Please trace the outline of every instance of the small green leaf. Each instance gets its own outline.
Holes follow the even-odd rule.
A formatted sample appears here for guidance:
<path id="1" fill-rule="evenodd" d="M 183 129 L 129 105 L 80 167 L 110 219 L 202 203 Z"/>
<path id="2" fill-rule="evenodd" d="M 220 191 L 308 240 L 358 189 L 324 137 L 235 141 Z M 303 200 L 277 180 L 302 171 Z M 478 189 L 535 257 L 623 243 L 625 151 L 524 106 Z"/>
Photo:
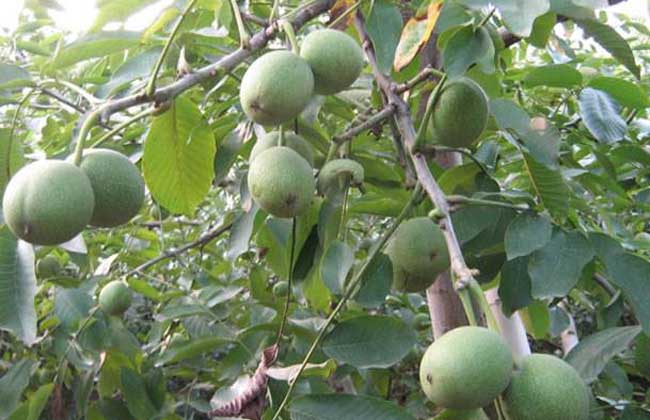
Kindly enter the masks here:
<path id="1" fill-rule="evenodd" d="M 30 73 L 22 67 L 13 64 L 5 63 L 0 63 L 0 89 L 10 89 L 33 85 L 33 82 Z"/>
<path id="2" fill-rule="evenodd" d="M 202 338 L 194 339 L 190 341 L 172 345 L 162 352 L 156 361 L 156 366 L 160 367 L 167 364 L 176 363 L 180 361 L 207 354 L 217 348 L 230 343 L 232 341 L 219 337 L 204 337 Z"/>
<path id="3" fill-rule="evenodd" d="M 623 65 L 638 79 L 640 79 L 640 68 L 636 63 L 634 55 L 627 41 L 613 28 L 594 19 L 575 20 L 576 22 L 584 31 L 586 37 L 591 37 Z"/>
<path id="4" fill-rule="evenodd" d="M 443 53 L 443 59 L 444 67 L 450 77 L 454 77 L 462 75 L 472 64 L 482 62 L 488 59 L 493 60 L 494 52 L 494 46 L 490 37 L 486 30 L 482 28 L 475 29 L 472 25 L 467 25 L 455 32 L 451 37 L 445 46 Z M 493 57 L 489 57 L 491 51 Z"/>
<path id="5" fill-rule="evenodd" d="M 354 263 L 354 253 L 347 244 L 338 240 L 334 240 L 328 247 L 323 256 L 320 267 L 321 277 L 326 286 L 335 294 L 340 294 L 344 289 L 347 276 Z"/>
<path id="6" fill-rule="evenodd" d="M 123 396 L 126 400 L 127 407 L 132 416 L 139 420 L 148 420 L 155 416 L 158 412 L 147 393 L 146 385 L 142 376 L 135 371 L 125 367 L 121 367 L 121 386 Z"/>
<path id="7" fill-rule="evenodd" d="M 501 300 L 504 314 L 508 317 L 517 310 L 530 305 L 533 301 L 531 294 L 531 280 L 528 271 L 529 258 L 527 256 L 512 259 L 505 262 L 501 269 L 501 277 L 499 285 L 498 293 Z"/>
<path id="8" fill-rule="evenodd" d="M 147 184 L 153 196 L 161 205 L 175 213 L 193 214 L 209 190 L 214 176 L 214 169 L 213 165 L 216 148 L 215 140 L 198 107 L 189 99 L 183 96 L 176 99 L 167 112 L 155 118 L 145 141 L 143 161 L 144 175 Z"/>
<path id="9" fill-rule="evenodd" d="M 490 101 L 490 111 L 495 118 L 499 129 L 506 131 L 506 130 L 511 129 L 518 133 L 524 133 L 530 130 L 530 117 L 524 110 L 512 101 L 508 99 L 497 98 Z"/>
<path id="10" fill-rule="evenodd" d="M 359 368 L 387 368 L 399 362 L 415 345 L 415 334 L 404 322 L 396 318 L 385 316 L 361 316 L 341 322 L 324 338 L 321 348 L 326 355 L 333 358 L 342 363 L 346 363 Z"/>
<path id="11" fill-rule="evenodd" d="M 523 213 L 518 216 L 511 222 L 506 231 L 505 236 L 505 249 L 509 260 L 515 258 L 528 255 L 544 246 L 551 240 L 552 228 L 552 224 L 545 216 Z"/>
<path id="12" fill-rule="evenodd" d="M 61 323 L 62 327 L 71 332 L 77 329 L 79 322 L 87 316 L 90 310 L 93 305 L 93 301 L 90 295 L 81 289 L 73 289 L 57 288 L 55 292 L 54 312 Z"/>
<path id="13" fill-rule="evenodd" d="M 26 242 L 17 240 L 5 225 L 0 230 L 0 328 L 11 331 L 23 341 L 27 346 L 31 346 L 36 339 L 37 325 L 37 319 L 34 300 L 37 291 L 34 267 L 34 251 L 32 246 Z"/>
<path id="14" fill-rule="evenodd" d="M 102 29 L 105 24 L 109 22 L 116 22 L 126 20 L 126 18 L 147 6 L 155 2 L 157 0 L 111 0 L 101 2 L 97 5 L 99 6 L 98 14 L 92 27 L 91 31 Z"/>
<path id="15" fill-rule="evenodd" d="M 532 31 L 527 41 L 532 45 L 538 48 L 545 48 L 556 24 L 557 20 L 557 14 L 549 12 L 536 18 L 534 22 Z"/>
<path id="16" fill-rule="evenodd" d="M 337 394 L 312 394 L 299 397 L 293 400 L 289 408 L 292 420 L 415 420 L 407 411 L 390 401 L 374 397 L 359 395 Z"/>
<path id="17" fill-rule="evenodd" d="M 524 82 L 527 87 L 544 86 L 564 88 L 569 88 L 581 85 L 582 83 L 582 74 L 572 66 L 567 64 L 554 64 L 535 68 L 526 74 Z"/>
<path id="18" fill-rule="evenodd" d="M 608 362 L 615 356 L 627 349 L 631 343 L 641 331 L 641 327 L 634 326 L 632 327 L 621 327 L 611 328 L 601 331 L 582 339 L 578 345 L 572 349 L 570 353 L 566 356 L 566 361 L 576 369 L 585 382 L 590 383 L 595 381 L 603 370 Z"/>
<path id="19" fill-rule="evenodd" d="M 562 297 L 567 295 L 572 288 L 577 284 L 583 269 L 593 258 L 594 252 L 590 244 L 584 236 L 578 232 L 569 232 L 557 231 L 546 245 L 532 254 L 529 263 L 529 272 L 532 283 L 532 296 L 536 298 Z"/>
<path id="20" fill-rule="evenodd" d="M 626 80 L 614 77 L 610 77 L 600 76 L 592 79 L 587 85 L 591 87 L 607 93 L 619 103 L 623 106 L 638 109 L 644 109 L 650 106 L 650 101 L 647 94 L 640 88 L 638 84 L 630 82 Z"/>
<path id="21" fill-rule="evenodd" d="M 397 7 L 387 0 L 375 0 L 367 18 L 366 27 L 369 36 L 372 42 L 376 55 L 379 68 L 382 73 L 389 74 L 392 68 L 396 50 L 400 39 L 403 22 L 401 13 Z"/>
<path id="22" fill-rule="evenodd" d="M 586 88 L 580 93 L 579 102 L 580 114 L 586 127 L 593 136 L 599 141 L 607 144 L 617 142 L 623 139 L 627 131 L 627 125 L 625 121 L 619 114 L 620 106 L 615 100 L 606 93 L 596 89 Z"/>
<path id="23" fill-rule="evenodd" d="M 393 276 L 392 264 L 389 257 L 384 254 L 380 254 L 374 258 L 364 273 L 359 291 L 355 299 L 357 303 L 367 308 L 375 307 L 383 303 L 386 297 L 390 292 Z"/>
<path id="24" fill-rule="evenodd" d="M 242 212 L 235 220 L 230 231 L 228 242 L 228 249 L 225 256 L 232 261 L 248 250 L 251 236 L 253 232 L 254 224 L 259 208 L 254 202 L 250 209 L 246 212 Z"/>
<path id="25" fill-rule="evenodd" d="M 532 335 L 537 340 L 546 338 L 550 330 L 551 323 L 549 310 L 547 305 L 544 301 L 535 300 L 525 308 L 521 309 L 519 313 L 528 333 Z"/>
<path id="26" fill-rule="evenodd" d="M 536 18 L 548 12 L 550 7 L 550 0 L 492 0 L 499 11 L 506 25 L 514 34 L 523 37 L 530 37 Z"/>
<path id="27" fill-rule="evenodd" d="M 27 359 L 21 359 L 14 364 L 0 379 L 0 420 L 7 419 L 11 413 L 15 410 L 19 403 L 22 394 L 28 385 L 32 370 L 35 364 L 34 361 Z"/>
<path id="28" fill-rule="evenodd" d="M 526 172 L 527 172 L 532 186 L 535 192 L 540 199 L 544 207 L 548 209 L 555 219 L 564 219 L 567 215 L 569 208 L 568 202 L 571 192 L 564 180 L 560 171 L 551 169 L 542 164 L 537 162 L 531 155 L 524 153 L 524 160 Z"/>
<path id="29" fill-rule="evenodd" d="M 112 31 L 108 32 L 100 32 L 83 37 L 68 45 L 64 46 L 54 59 L 52 66 L 57 69 L 61 69 L 91 58 L 104 57 L 111 54 L 123 51 L 138 45 L 140 38 L 140 34 L 136 32 L 122 31 Z"/>

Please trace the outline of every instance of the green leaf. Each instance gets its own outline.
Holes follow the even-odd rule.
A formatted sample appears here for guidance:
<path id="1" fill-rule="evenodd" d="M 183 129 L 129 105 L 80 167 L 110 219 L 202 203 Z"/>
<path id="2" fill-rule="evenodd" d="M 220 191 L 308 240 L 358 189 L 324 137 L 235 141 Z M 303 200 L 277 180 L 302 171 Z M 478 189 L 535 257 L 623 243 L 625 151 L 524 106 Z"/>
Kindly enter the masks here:
<path id="1" fill-rule="evenodd" d="M 41 414 L 46 405 L 51 394 L 54 388 L 54 383 L 43 385 L 37 389 L 35 393 L 30 396 L 26 402 L 28 405 L 28 415 L 20 420 L 38 420 L 41 418 Z"/>
<path id="2" fill-rule="evenodd" d="M 524 82 L 527 87 L 544 86 L 564 88 L 569 88 L 581 85 L 582 83 L 582 74 L 572 66 L 567 64 L 554 64 L 535 68 L 527 73 L 524 79 Z"/>
<path id="3" fill-rule="evenodd" d="M 299 397 L 293 400 L 289 408 L 292 420 L 415 420 L 408 412 L 391 401 L 368 396 L 341 394 L 313 394 Z"/>
<path id="4" fill-rule="evenodd" d="M 489 108 L 497 123 L 499 129 L 506 131 L 511 129 L 520 134 L 525 133 L 530 130 L 530 117 L 524 110 L 511 100 L 498 98 L 497 99 L 491 99 Z"/>
<path id="5" fill-rule="evenodd" d="M 358 368 L 387 368 L 399 362 L 415 346 L 416 338 L 414 333 L 401 319 L 385 316 L 361 316 L 339 323 L 324 339 L 321 346 L 323 351 L 327 356 L 335 359 L 340 362 L 349 364 Z"/>
<path id="6" fill-rule="evenodd" d="M 85 60 L 93 58 L 104 57 L 114 53 L 120 52 L 139 45 L 140 36 L 138 32 L 120 31 L 111 31 L 109 32 L 100 32 L 83 37 L 64 47 L 61 50 L 54 59 L 52 66 L 57 69 L 61 69 Z"/>
<path id="7" fill-rule="evenodd" d="M 594 257 L 594 252 L 588 240 L 581 234 L 575 231 L 567 233 L 558 230 L 546 245 L 531 255 L 529 263 L 529 273 L 532 283 L 532 296 L 536 298 L 563 297 L 577 284 L 583 269 Z"/>
<path id="8" fill-rule="evenodd" d="M 133 417 L 139 420 L 148 420 L 155 416 L 158 412 L 152 401 L 147 393 L 145 381 L 140 374 L 133 370 L 122 366 L 121 371 L 121 385 L 123 397 L 126 399 L 127 408 Z"/>
<path id="9" fill-rule="evenodd" d="M 509 260 L 522 256 L 525 256 L 543 247 L 551 240 L 552 228 L 551 222 L 545 216 L 526 213 L 522 213 L 513 220 L 508 227 L 505 234 L 505 249 Z"/>
<path id="10" fill-rule="evenodd" d="M 527 37 L 531 35 L 534 23 L 536 18 L 548 12 L 550 7 L 549 0 L 493 0 L 494 5 L 497 7 L 506 25 L 511 32 L 520 37 Z"/>
<path id="11" fill-rule="evenodd" d="M 117 22 L 126 20 L 126 18 L 147 6 L 155 2 L 156 0 L 106 0 L 102 1 L 98 1 L 98 14 L 92 27 L 91 31 L 102 29 L 107 22 Z"/>
<path id="12" fill-rule="evenodd" d="M 146 78 L 151 74 L 152 70 L 162 51 L 162 47 L 154 47 L 139 54 L 132 56 L 116 69 L 109 81 L 99 87 L 95 93 L 98 98 L 105 98 L 129 86 L 129 84 L 136 80 Z"/>
<path id="13" fill-rule="evenodd" d="M 612 358 L 627 349 L 631 343 L 641 331 L 641 327 L 635 326 L 630 327 L 622 327 L 610 328 L 596 333 L 582 339 L 577 346 L 572 349 L 565 359 L 570 364 L 576 369 L 585 382 L 590 383 L 595 381 L 608 363 Z"/>
<path id="14" fill-rule="evenodd" d="M 79 323 L 87 316 L 93 305 L 93 301 L 90 295 L 84 291 L 79 289 L 73 289 L 57 288 L 55 292 L 54 308 L 54 312 L 61 324 L 66 330 L 71 332 L 77 329 Z"/>
<path id="15" fill-rule="evenodd" d="M 501 277 L 499 285 L 498 293 L 502 303 L 502 308 L 505 315 L 509 316 L 517 310 L 530 305 L 533 301 L 531 294 L 531 280 L 528 271 L 529 257 L 526 256 L 513 259 L 505 262 L 501 269 Z"/>
<path id="16" fill-rule="evenodd" d="M 454 77 L 462 75 L 472 64 L 482 62 L 489 56 L 490 50 L 492 53 L 492 60 L 494 55 L 494 46 L 490 37 L 486 30 L 482 28 L 475 29 L 472 25 L 467 25 L 456 31 L 451 37 L 445 46 L 443 53 L 443 63 L 449 77 Z"/>
<path id="17" fill-rule="evenodd" d="M 386 297 L 390 292 L 393 276 L 392 264 L 389 257 L 384 254 L 380 254 L 374 258 L 364 273 L 361 281 L 361 285 L 359 291 L 355 297 L 355 301 L 366 308 L 370 308 L 378 306 L 384 302 Z"/>
<path id="18" fill-rule="evenodd" d="M 579 98 L 579 104 L 580 114 L 586 127 L 593 136 L 599 141 L 608 144 L 617 142 L 623 139 L 627 131 L 627 125 L 625 121 L 619 114 L 620 105 L 606 93 L 596 89 L 586 88 L 581 91 Z"/>
<path id="19" fill-rule="evenodd" d="M 635 366 L 640 373 L 647 378 L 650 378 L 650 337 L 646 334 L 640 334 L 636 340 L 635 353 Z"/>
<path id="20" fill-rule="evenodd" d="M 600 256 L 606 266 L 606 270 L 612 283 L 621 288 L 627 300 L 632 307 L 636 315 L 646 334 L 650 334 L 650 305 L 647 304 L 650 297 L 650 263 L 641 257 L 627 253 L 620 254 L 612 253 Z"/>
<path id="21" fill-rule="evenodd" d="M 379 68 L 382 73 L 389 74 L 392 68 L 396 49 L 400 39 L 403 22 L 401 13 L 398 8 L 386 0 L 375 0 L 371 10 L 367 18 L 366 27 L 369 36 L 372 42 L 376 55 Z"/>
<path id="22" fill-rule="evenodd" d="M 168 111 L 154 119 L 145 142 L 143 161 L 144 175 L 147 184 L 153 196 L 161 205 L 175 213 L 193 214 L 209 190 L 214 176 L 214 169 L 213 165 L 216 148 L 215 140 L 199 109 L 189 98 L 178 97 Z"/>
<path id="23" fill-rule="evenodd" d="M 23 148 L 21 142 L 14 136 L 13 140 L 10 143 L 10 129 L 0 129 L 0 196 L 2 196 L 11 176 L 22 166 L 24 161 L 23 156 Z"/>
<path id="24" fill-rule="evenodd" d="M 0 379 L 0 420 L 7 419 L 11 413 L 15 410 L 19 403 L 21 395 L 29 384 L 29 381 L 35 362 L 28 359 L 21 359 L 14 364 Z"/>
<path id="25" fill-rule="evenodd" d="M 335 294 L 340 294 L 344 289 L 347 276 L 354 263 L 354 254 L 347 243 L 336 240 L 331 242 L 324 254 L 321 262 L 320 269 L 321 277 L 326 286 Z"/>
<path id="26" fill-rule="evenodd" d="M 232 341 L 218 337 L 204 337 L 202 338 L 194 339 L 190 341 L 172 345 L 162 352 L 156 361 L 156 366 L 159 367 L 168 364 L 176 363 L 180 361 L 203 355 L 212 351 L 216 348 L 229 344 Z"/>
<path id="27" fill-rule="evenodd" d="M 640 88 L 638 84 L 614 77 L 608 77 L 602 76 L 592 79 L 588 84 L 588 86 L 606 92 L 620 104 L 626 107 L 638 109 L 643 109 L 650 106 L 650 101 L 647 94 Z"/>
<path id="28" fill-rule="evenodd" d="M 11 331 L 23 341 L 27 346 L 31 346 L 36 339 L 37 325 L 37 319 L 34 300 L 37 291 L 34 267 L 34 252 L 31 245 L 23 241 L 18 241 L 12 234 L 7 227 L 3 225 L 0 229 L 0 328 Z"/>
<path id="29" fill-rule="evenodd" d="M 521 309 L 519 313 L 528 333 L 532 335 L 537 340 L 546 338 L 550 330 L 551 322 L 549 309 L 545 302 L 536 300 L 525 308 Z"/>
<path id="30" fill-rule="evenodd" d="M 535 19 L 531 33 L 527 41 L 532 45 L 538 48 L 545 48 L 555 25 L 557 21 L 557 17 L 555 13 L 549 12 Z"/>
<path id="31" fill-rule="evenodd" d="M 569 207 L 568 202 L 571 192 L 564 180 L 560 171 L 551 169 L 536 161 L 531 155 L 524 153 L 524 158 L 525 168 L 530 180 L 532 187 L 546 209 L 548 209 L 555 219 L 563 219 L 567 216 Z"/>
<path id="32" fill-rule="evenodd" d="M 0 89 L 10 89 L 33 85 L 33 82 L 31 76 L 28 71 L 21 67 L 13 64 L 5 63 L 0 63 Z"/>
<path id="33" fill-rule="evenodd" d="M 249 211 L 241 213 L 235 220 L 230 231 L 228 242 L 228 249 L 226 252 L 225 256 L 232 261 L 248 250 L 251 236 L 253 232 L 254 224 L 259 208 L 254 202 L 249 210 Z"/>
<path id="34" fill-rule="evenodd" d="M 627 41 L 615 30 L 609 26 L 593 19 L 576 20 L 576 22 L 584 31 L 586 37 L 591 37 L 606 50 L 616 59 L 628 69 L 637 79 L 640 79 L 640 68 L 636 63 L 634 55 Z"/>

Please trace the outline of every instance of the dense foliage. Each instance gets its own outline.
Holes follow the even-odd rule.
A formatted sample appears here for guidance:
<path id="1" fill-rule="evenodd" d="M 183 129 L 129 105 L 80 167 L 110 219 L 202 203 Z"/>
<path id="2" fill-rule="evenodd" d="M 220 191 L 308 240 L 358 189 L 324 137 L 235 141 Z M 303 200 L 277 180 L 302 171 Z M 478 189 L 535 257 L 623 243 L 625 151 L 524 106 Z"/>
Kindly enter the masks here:
<path id="1" fill-rule="evenodd" d="M 98 14 L 88 34 L 66 34 L 49 18 L 48 11 L 59 7 L 56 0 L 26 0 L 18 27 L 0 34 L 0 191 L 5 197 L 5 219 L 0 227 L 0 419 L 205 419 L 212 415 L 272 419 L 482 419 L 501 415 L 502 399 L 480 411 L 460 413 L 442 408 L 476 408 L 502 392 L 512 411 L 526 412 L 525 395 L 537 392 L 548 415 L 575 416 L 567 405 L 587 403 L 581 385 L 589 384 L 591 419 L 650 419 L 650 237 L 647 219 L 650 209 L 649 30 L 645 22 L 607 12 L 605 0 L 373 0 L 289 0 L 277 1 L 174 0 L 142 33 L 122 29 L 127 18 L 155 1 L 97 0 Z M 420 388 L 420 361 L 432 340 L 430 317 L 439 316 L 424 291 L 449 264 L 469 318 L 495 329 L 481 291 L 497 288 L 503 314 L 523 321 L 532 351 L 560 356 L 574 369 L 556 359 L 529 358 L 507 392 L 511 366 L 495 333 L 486 331 L 473 365 L 455 365 L 454 352 L 443 351 L 442 367 L 458 375 L 464 403 L 435 406 Z M 139 171 L 119 159 L 96 170 L 94 207 L 78 196 L 87 185 L 72 175 L 32 177 L 6 188 L 11 178 L 31 161 L 68 159 L 63 172 L 79 172 L 72 164 L 81 147 L 113 149 L 129 157 Z M 29 204 L 39 216 L 45 241 L 33 240 L 23 222 L 28 185 L 39 193 Z M 409 236 L 391 235 L 401 220 L 418 217 L 424 224 Z M 98 200 L 105 178 L 129 184 L 130 195 L 108 188 Z M 271 52 L 292 56 L 293 65 L 272 63 Z M 459 152 L 461 161 L 450 168 L 437 158 Z M 285 50 L 297 50 L 310 33 L 313 37 L 302 58 Z M 348 34 L 329 32 L 319 39 L 314 32 L 329 26 Z M 425 390 L 432 400 L 445 401 L 440 390 Z M 58 246 L 60 239 L 85 227 L 81 234 Z M 418 251 L 432 258 L 418 266 Z M 431 203 L 437 198 L 450 207 L 448 211 Z M 142 201 L 140 173 L 147 187 Z M 551 405 L 542 396 L 557 394 Z M 11 233 L 23 229 L 23 241 Z M 68 202 L 63 212 L 54 202 Z"/>

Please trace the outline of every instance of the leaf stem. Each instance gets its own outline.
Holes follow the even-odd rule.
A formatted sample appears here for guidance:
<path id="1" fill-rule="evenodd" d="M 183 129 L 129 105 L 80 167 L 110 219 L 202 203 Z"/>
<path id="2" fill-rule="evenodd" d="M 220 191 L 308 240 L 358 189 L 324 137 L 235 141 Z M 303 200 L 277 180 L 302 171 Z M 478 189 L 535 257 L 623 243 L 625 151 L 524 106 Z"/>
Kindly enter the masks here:
<path id="1" fill-rule="evenodd" d="M 288 402 L 298 380 L 319 344 L 320 344 L 328 328 L 329 327 L 351 297 L 360 283 L 366 271 L 375 258 L 402 221 L 409 215 L 413 207 L 420 201 L 421 188 L 418 184 L 414 190 L 410 199 L 390 227 L 381 237 L 370 252 L 366 260 L 350 282 L 341 299 L 318 332 L 292 381 L 290 382 L 286 393 L 283 399 L 271 420 L 278 420 L 282 411 Z"/>
<path id="2" fill-rule="evenodd" d="M 426 135 L 427 129 L 430 119 L 433 114 L 435 105 L 440 95 L 447 78 L 445 73 L 439 80 L 434 89 L 430 95 L 423 118 L 417 132 L 415 139 L 415 149 L 419 148 L 424 142 Z"/>
<path id="3" fill-rule="evenodd" d="M 145 90 L 146 96 L 151 98 L 154 94 L 156 89 L 156 80 L 173 41 L 177 34 L 183 22 L 197 1 L 198 0 L 191 0 L 176 23 L 170 35 L 167 39 L 162 51 L 155 65 Z"/>
<path id="4" fill-rule="evenodd" d="M 250 35 L 246 29 L 242 17 L 241 12 L 237 3 L 237 0 L 230 0 L 231 5 L 233 13 L 235 17 L 236 23 L 238 30 L 240 41 L 240 47 L 243 49 L 250 49 Z"/>
<path id="5" fill-rule="evenodd" d="M 288 278 L 288 283 L 287 294 L 284 307 L 280 328 L 279 328 L 275 344 L 279 345 L 285 330 L 288 318 L 289 311 L 292 292 L 293 274 L 293 268 L 295 256 L 296 235 L 297 221 L 296 216 L 292 220 L 292 229 L 290 249 L 290 254 Z"/>
<path id="6" fill-rule="evenodd" d="M 29 99 L 36 91 L 36 89 L 32 89 L 23 97 L 16 108 L 15 112 L 12 118 L 11 126 L 9 136 L 7 148 L 7 154 L 5 170 L 6 180 L 10 179 L 12 175 L 11 167 L 12 159 L 12 154 L 13 142 L 17 124 L 18 118 L 22 109 L 25 105 Z"/>
<path id="7" fill-rule="evenodd" d="M 491 18 L 495 13 L 496 12 L 496 8 L 494 7 L 493 6 L 489 13 L 485 16 L 483 18 L 479 23 L 477 26 L 477 27 L 481 27 L 485 25 Z"/>
<path id="8" fill-rule="evenodd" d="M 93 143 L 89 148 L 95 148 L 100 146 L 107 140 L 122 130 L 141 119 L 146 117 L 156 112 L 156 108 L 152 107 L 141 112 L 137 114 L 113 128 L 109 131 L 101 136 L 98 140 Z"/>
<path id="9" fill-rule="evenodd" d="M 489 328 L 499 333 L 501 332 L 499 325 L 496 320 L 482 289 L 478 282 L 472 277 L 469 281 L 468 288 L 473 298 L 478 304 L 485 316 Z"/>
<path id="10" fill-rule="evenodd" d="M 515 210 L 520 211 L 525 211 L 529 210 L 529 207 L 525 205 L 519 205 L 503 202 L 492 200 L 479 199 L 458 195 L 447 195 L 447 201 L 451 204 L 458 204 L 480 206 L 486 206 L 506 208 Z"/>
<path id="11" fill-rule="evenodd" d="M 300 52 L 295 33 L 294 28 L 291 22 L 287 20 L 282 20 L 281 23 L 282 28 L 286 35 L 291 45 L 292 52 L 298 56 Z"/>
<path id="12" fill-rule="evenodd" d="M 88 134 L 91 129 L 96 123 L 99 119 L 101 112 L 101 107 L 88 114 L 88 115 L 82 124 L 77 137 L 77 143 L 75 147 L 74 156 L 74 163 L 76 166 L 80 165 L 82 158 L 85 141 Z"/>

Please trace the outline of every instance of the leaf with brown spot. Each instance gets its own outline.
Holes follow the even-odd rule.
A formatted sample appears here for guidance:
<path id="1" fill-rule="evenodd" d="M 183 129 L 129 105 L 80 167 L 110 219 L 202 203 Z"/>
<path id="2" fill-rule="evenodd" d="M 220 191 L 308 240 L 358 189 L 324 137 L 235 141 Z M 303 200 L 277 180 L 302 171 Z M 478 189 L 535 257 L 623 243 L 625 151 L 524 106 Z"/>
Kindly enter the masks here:
<path id="1" fill-rule="evenodd" d="M 354 6 L 356 2 L 355 0 L 337 0 L 333 7 L 330 10 L 330 22 L 334 22 L 342 15 L 347 12 L 350 8 Z M 332 28 L 339 30 L 345 30 L 348 26 L 352 24 L 354 20 L 354 13 L 349 13 L 346 17 L 335 24 Z"/>
<path id="2" fill-rule="evenodd" d="M 402 32 L 393 63 L 395 71 L 399 71 L 411 63 L 418 53 L 431 37 L 442 7 L 442 3 L 438 2 L 432 2 L 423 14 L 412 17 L 406 24 Z"/>

